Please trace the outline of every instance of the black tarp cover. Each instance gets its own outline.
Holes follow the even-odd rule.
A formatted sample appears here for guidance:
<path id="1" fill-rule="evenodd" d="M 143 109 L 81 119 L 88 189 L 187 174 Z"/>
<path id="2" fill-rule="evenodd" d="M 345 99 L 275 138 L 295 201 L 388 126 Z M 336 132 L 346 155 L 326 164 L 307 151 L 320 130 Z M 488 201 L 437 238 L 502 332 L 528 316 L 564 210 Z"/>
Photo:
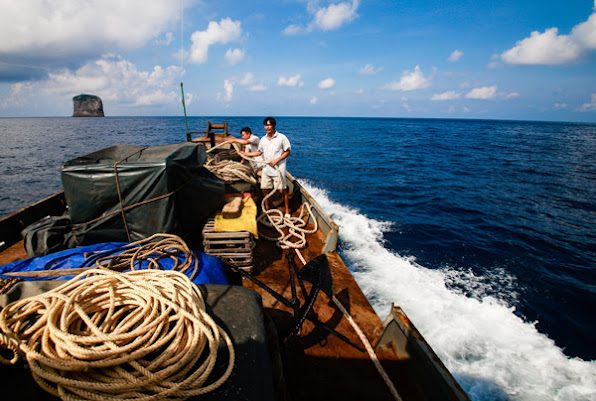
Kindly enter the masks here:
<path id="1" fill-rule="evenodd" d="M 75 229 L 69 246 L 111 241 L 127 241 L 118 193 L 114 163 L 121 161 L 116 167 L 122 202 L 125 208 L 142 202 L 151 201 L 125 210 L 126 220 L 132 241 L 143 239 L 155 233 L 169 233 L 178 235 L 188 241 L 191 235 L 199 233 L 206 219 L 213 214 L 224 204 L 225 183 L 202 166 L 207 158 L 205 148 L 197 144 L 186 142 L 184 143 L 144 148 L 130 145 L 115 145 L 66 162 L 61 167 L 61 176 L 71 220 Z M 108 216 L 90 224 L 84 224 L 102 216 Z M 162 199 L 149 201 L 158 197 Z"/>

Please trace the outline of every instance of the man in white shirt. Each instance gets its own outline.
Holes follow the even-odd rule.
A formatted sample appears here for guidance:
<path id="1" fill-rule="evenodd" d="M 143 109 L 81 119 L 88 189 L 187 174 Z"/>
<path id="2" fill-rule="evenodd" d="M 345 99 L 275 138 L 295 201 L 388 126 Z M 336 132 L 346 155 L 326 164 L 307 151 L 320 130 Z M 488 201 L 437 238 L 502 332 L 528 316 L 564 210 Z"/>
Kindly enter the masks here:
<path id="1" fill-rule="evenodd" d="M 259 138 L 255 135 L 253 135 L 251 129 L 248 127 L 243 127 L 240 133 L 242 138 L 234 138 L 229 141 L 232 143 L 239 143 L 245 145 L 244 150 L 246 152 L 254 152 L 258 150 Z"/>
<path id="2" fill-rule="evenodd" d="M 291 154 L 291 146 L 289 141 L 286 136 L 276 131 L 276 120 L 271 117 L 266 117 L 263 122 L 266 133 L 260 140 L 257 151 L 251 152 L 240 152 L 244 155 L 249 157 L 262 156 L 265 162 L 261 177 L 261 188 L 266 197 L 273 188 L 279 188 L 284 200 L 286 214 L 290 213 L 286 176 L 286 158 Z M 266 209 L 269 209 L 268 198 L 265 203 Z"/>
<path id="3" fill-rule="evenodd" d="M 250 153 L 251 152 L 255 152 L 258 150 L 258 146 L 260 141 L 258 136 L 252 134 L 250 127 L 244 127 L 241 131 L 241 138 L 234 138 L 228 141 L 234 143 L 239 143 L 244 145 L 244 152 Z M 243 158 L 242 162 L 243 164 L 245 160 Z M 253 165 L 253 162 L 250 163 Z"/>

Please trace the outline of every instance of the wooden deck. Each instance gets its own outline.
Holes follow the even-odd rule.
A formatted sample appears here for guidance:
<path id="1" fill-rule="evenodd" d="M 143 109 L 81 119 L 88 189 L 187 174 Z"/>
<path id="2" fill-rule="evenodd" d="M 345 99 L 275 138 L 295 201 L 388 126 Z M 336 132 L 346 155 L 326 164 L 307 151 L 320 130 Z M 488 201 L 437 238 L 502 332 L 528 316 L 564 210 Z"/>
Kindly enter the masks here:
<path id="1" fill-rule="evenodd" d="M 277 385 L 279 400 L 288 401 L 341 400 L 390 400 L 394 399 L 366 352 L 357 334 L 342 313 L 327 295 L 321 291 L 318 296 L 313 308 L 316 317 L 327 329 L 306 320 L 297 336 L 287 337 L 295 325 L 292 308 L 287 306 L 249 279 L 236 277 L 236 283 L 260 293 L 265 313 L 264 319 L 275 327 L 274 333 L 279 341 L 270 341 L 270 352 L 274 368 L 274 381 Z M 453 380 L 448 372 L 428 363 L 428 352 L 420 358 L 420 351 L 398 354 L 394 349 L 381 347 L 375 352 L 403 400 L 428 400 L 467 399 L 457 384 L 448 389 L 445 384 Z M 327 252 L 326 256 L 332 277 L 334 294 L 374 346 L 383 331 L 384 326 L 337 252 Z M 252 276 L 288 300 L 292 298 L 292 289 L 287 254 L 271 242 L 262 239 L 257 241 L 253 254 Z M 307 262 L 323 254 L 329 242 L 329 233 L 319 231 L 307 237 L 308 246 L 300 252 Z M 0 253 L 0 265 L 27 258 L 22 241 L 4 247 Z M 28 213 L 24 212 L 9 216 L 12 224 Z M 304 299 L 300 286 L 296 284 L 297 294 L 302 306 Z M 408 347 L 420 343 L 420 339 L 408 337 Z M 302 266 L 300 259 L 295 257 L 295 263 L 299 270 Z M 347 341 L 331 333 L 328 329 L 332 330 L 344 337 Z M 311 290 L 311 284 L 305 283 L 307 293 Z M 440 374 L 450 376 L 446 379 L 440 378 Z M 243 313 L 240 305 L 237 313 Z M 431 352 L 431 358 L 439 359 Z"/>

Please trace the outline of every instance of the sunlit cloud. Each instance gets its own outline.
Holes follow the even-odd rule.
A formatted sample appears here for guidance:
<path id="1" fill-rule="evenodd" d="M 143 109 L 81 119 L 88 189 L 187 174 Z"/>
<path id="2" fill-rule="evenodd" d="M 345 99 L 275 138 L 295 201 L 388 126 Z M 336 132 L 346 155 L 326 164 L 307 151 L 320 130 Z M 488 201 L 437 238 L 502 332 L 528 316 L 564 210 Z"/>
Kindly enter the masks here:
<path id="1" fill-rule="evenodd" d="M 224 18 L 219 22 L 211 21 L 205 31 L 195 31 L 191 36 L 192 45 L 190 51 L 189 61 L 193 63 L 201 64 L 206 62 L 208 59 L 208 51 L 210 46 L 216 44 L 223 44 L 240 39 L 242 34 L 241 21 L 233 21 L 229 18 Z"/>
<path id="2" fill-rule="evenodd" d="M 79 0 L 65 0 L 49 2 L 45 0 L 10 1 L 10 6 L 3 6 L 0 15 L 0 37 L 4 38 L 0 43 L 0 54 L 36 56 L 43 59 L 52 56 L 66 57 L 81 53 L 86 54 L 99 51 L 105 51 L 105 46 L 113 46 L 127 50 L 138 48 L 146 44 L 149 39 L 158 37 L 168 25 L 177 19 L 179 12 L 178 7 L 172 7 L 171 2 L 167 0 L 156 0 L 148 2 L 140 0 L 86 0 L 83 6 Z"/>
<path id="3" fill-rule="evenodd" d="M 223 94 L 219 92 L 217 94 L 217 100 L 223 102 L 229 102 L 232 100 L 234 88 L 234 83 L 230 80 L 226 79 L 225 81 L 224 79 L 224 92 Z"/>
<path id="4" fill-rule="evenodd" d="M 455 62 L 459 60 L 463 55 L 464 54 L 462 51 L 455 49 L 450 55 L 448 59 L 448 61 Z"/>
<path id="5" fill-rule="evenodd" d="M 592 93 L 591 96 L 591 102 L 587 103 L 584 103 L 580 108 L 581 111 L 591 111 L 596 110 L 596 93 Z"/>
<path id="6" fill-rule="evenodd" d="M 311 32 L 315 30 L 326 31 L 336 30 L 349 23 L 358 17 L 357 10 L 359 6 L 359 0 L 348 1 L 337 3 L 333 3 L 326 7 L 320 6 L 318 1 L 314 0 L 309 0 L 307 4 L 307 11 L 312 17 L 311 22 L 305 26 L 291 24 L 284 29 L 283 33 L 287 35 L 295 35 L 304 32 Z"/>
<path id="7" fill-rule="evenodd" d="M 228 49 L 228 50 L 225 55 L 225 59 L 227 60 L 230 65 L 234 65 L 238 63 L 244 59 L 245 53 L 243 50 L 239 49 Z"/>
<path id="8" fill-rule="evenodd" d="M 328 78 L 319 82 L 318 87 L 321 89 L 329 89 L 335 86 L 335 80 L 332 78 Z"/>
<path id="9" fill-rule="evenodd" d="M 178 93 L 174 90 L 183 72 L 181 68 L 177 66 L 162 67 L 157 65 L 150 71 L 138 70 L 134 64 L 116 55 L 107 55 L 100 59 L 86 64 L 76 70 L 62 69 L 49 73 L 47 79 L 15 83 L 11 87 L 11 93 L 2 103 L 3 107 L 13 104 L 27 103 L 42 98 L 52 99 L 59 98 L 68 98 L 81 93 L 90 93 L 100 96 L 104 103 L 133 106 L 151 106 L 169 104 L 179 99 Z"/>
<path id="10" fill-rule="evenodd" d="M 283 34 L 288 35 L 295 35 L 299 33 L 304 29 L 299 26 L 295 25 L 290 25 L 283 30 Z"/>
<path id="11" fill-rule="evenodd" d="M 446 92 L 435 94 L 431 97 L 431 100 L 435 101 L 439 100 L 450 100 L 459 99 L 462 95 L 454 91 L 446 91 Z"/>
<path id="12" fill-rule="evenodd" d="M 258 92 L 267 90 L 267 87 L 261 83 L 257 82 L 253 73 L 249 72 L 248 72 L 239 80 L 238 84 L 242 86 L 248 87 L 248 91 Z"/>
<path id="13" fill-rule="evenodd" d="M 261 84 L 256 84 L 249 87 L 249 90 L 255 92 L 259 92 L 266 91 L 267 89 L 267 87 L 265 85 Z"/>
<path id="14" fill-rule="evenodd" d="M 468 92 L 465 96 L 466 98 L 473 99 L 487 100 L 495 97 L 497 92 L 497 86 L 487 86 L 475 88 Z"/>
<path id="15" fill-rule="evenodd" d="M 318 100 L 316 96 L 314 97 L 312 97 L 310 101 L 310 104 L 314 105 L 315 104 L 319 101 Z"/>
<path id="16" fill-rule="evenodd" d="M 162 45 L 169 45 L 173 39 L 173 35 L 167 32 L 179 17 L 180 9 L 172 6 L 169 0 L 158 0 L 147 2 L 140 0 L 123 1 L 119 0 L 89 0 L 82 3 L 76 0 L 48 1 L 44 0 L 11 1 L 3 0 L 0 15 L 0 55 L 3 62 L 0 66 L 0 80 L 16 80 L 33 77 L 47 77 L 44 67 L 54 70 L 64 67 L 71 68 L 75 65 L 82 65 L 87 61 L 96 59 L 107 53 L 116 53 L 140 49 L 153 40 Z"/>
<path id="17" fill-rule="evenodd" d="M 530 36 L 517 42 L 515 46 L 501 54 L 501 59 L 507 63 L 511 64 L 532 65 L 557 65 L 577 63 L 589 51 L 596 49 L 596 12 L 593 12 L 586 21 L 575 26 L 569 35 L 559 34 L 558 27 L 551 27 L 543 32 L 533 31 Z"/>
<path id="18" fill-rule="evenodd" d="M 279 77 L 277 82 L 279 86 L 285 86 L 294 87 L 298 86 L 300 87 L 304 85 L 304 82 L 300 80 L 301 76 L 301 74 L 297 74 L 297 75 L 287 78 L 283 77 Z"/>
<path id="19" fill-rule="evenodd" d="M 382 67 L 376 68 L 371 64 L 366 64 L 364 67 L 359 70 L 360 75 L 375 75 L 382 71 L 383 69 Z"/>
<path id="20" fill-rule="evenodd" d="M 407 70 L 403 72 L 401 77 L 399 81 L 394 81 L 389 83 L 382 88 L 386 89 L 400 91 L 408 91 L 420 89 L 428 87 L 431 85 L 431 79 L 424 76 L 418 65 L 413 71 Z"/>

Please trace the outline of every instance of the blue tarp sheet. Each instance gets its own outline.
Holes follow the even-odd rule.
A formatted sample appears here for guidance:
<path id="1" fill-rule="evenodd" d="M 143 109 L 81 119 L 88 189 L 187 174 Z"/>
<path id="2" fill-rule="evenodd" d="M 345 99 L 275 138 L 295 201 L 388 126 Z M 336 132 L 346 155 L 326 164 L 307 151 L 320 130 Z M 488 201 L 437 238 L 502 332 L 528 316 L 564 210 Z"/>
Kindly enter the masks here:
<path id="1" fill-rule="evenodd" d="M 4 278 L 8 277 L 3 273 L 14 272 L 22 272 L 76 268 L 90 265 L 90 259 L 88 257 L 90 253 L 101 251 L 101 254 L 96 254 L 92 256 L 95 258 L 104 255 L 106 256 L 121 253 L 128 244 L 123 242 L 109 242 L 90 245 L 69 249 L 44 256 L 36 257 L 14 262 L 0 266 L 0 275 Z M 196 284 L 229 284 L 227 278 L 224 265 L 222 261 L 215 257 L 201 252 L 193 251 L 198 261 L 198 267 L 196 276 L 192 281 Z M 161 267 L 165 270 L 171 269 L 175 263 L 172 258 L 162 258 L 159 262 Z M 26 280 L 46 280 L 54 277 L 34 278 L 23 277 Z M 59 276 L 54 279 L 69 279 L 74 276 Z M 189 268 L 186 274 L 190 277 L 193 269 Z M 144 262 L 140 268 L 145 268 L 149 262 Z M 180 262 L 183 262 L 184 254 L 179 257 Z"/>

